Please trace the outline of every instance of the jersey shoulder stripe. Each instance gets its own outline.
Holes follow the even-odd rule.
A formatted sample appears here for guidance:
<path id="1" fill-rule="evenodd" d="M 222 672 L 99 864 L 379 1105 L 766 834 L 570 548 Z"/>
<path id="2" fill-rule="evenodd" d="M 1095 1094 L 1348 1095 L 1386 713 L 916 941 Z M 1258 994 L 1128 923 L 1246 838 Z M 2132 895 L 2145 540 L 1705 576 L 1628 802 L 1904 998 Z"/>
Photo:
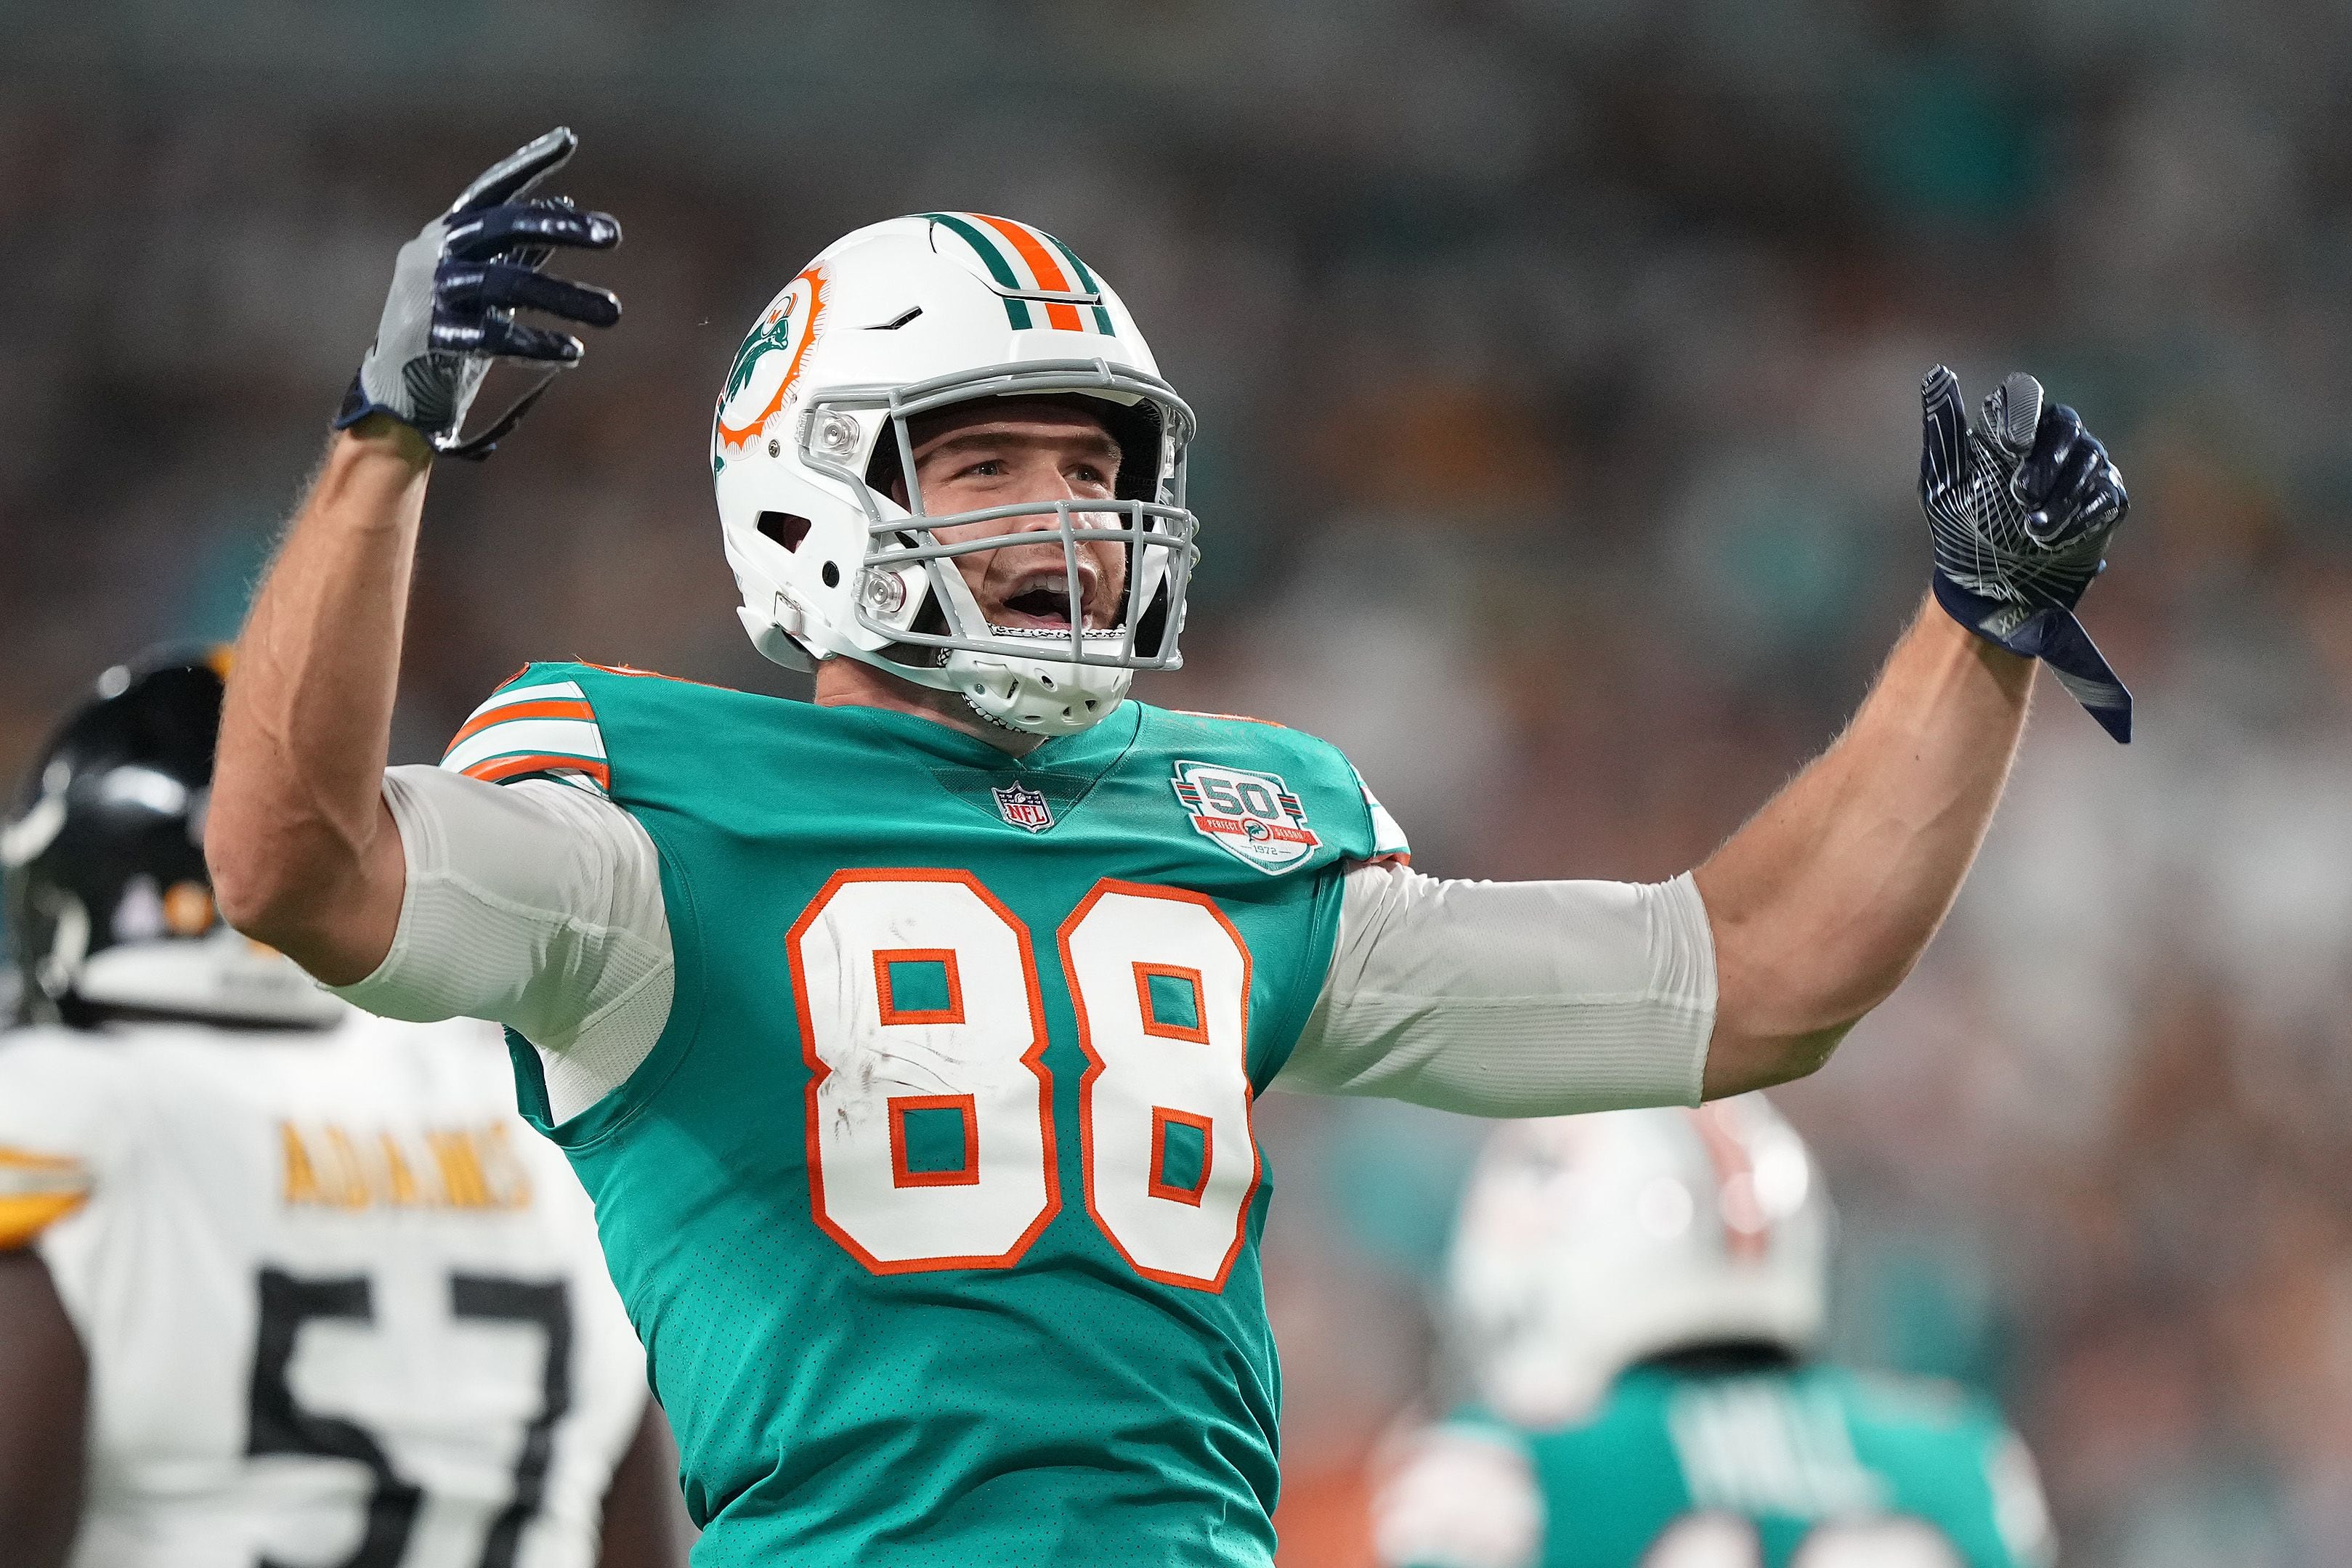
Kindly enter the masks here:
<path id="1" fill-rule="evenodd" d="M 578 681 L 531 679 L 528 670 L 476 709 L 453 738 L 439 766 L 444 769 L 497 784 L 532 776 L 552 778 L 601 795 L 610 791 L 610 771 L 603 736 L 593 706 Z"/>
<path id="2" fill-rule="evenodd" d="M 14 1250 L 28 1244 L 53 1225 L 78 1210 L 88 1201 L 95 1184 L 89 1167 L 79 1159 L 0 1145 L 0 1250 Z"/>

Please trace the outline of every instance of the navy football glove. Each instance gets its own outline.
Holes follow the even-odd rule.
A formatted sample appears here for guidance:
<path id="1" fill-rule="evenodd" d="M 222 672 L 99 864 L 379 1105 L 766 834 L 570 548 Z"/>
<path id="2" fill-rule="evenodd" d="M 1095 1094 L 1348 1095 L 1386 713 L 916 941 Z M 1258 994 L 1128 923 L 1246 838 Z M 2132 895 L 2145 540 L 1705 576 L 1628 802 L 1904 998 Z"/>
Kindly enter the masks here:
<path id="1" fill-rule="evenodd" d="M 1999 646 L 2046 663 L 2064 687 L 2120 743 L 2130 739 L 2131 697 L 2072 612 L 2090 582 L 2104 568 L 2106 544 L 2129 507 L 2122 477 L 2105 450 L 2070 407 L 2044 405 L 2042 386 L 2029 374 L 2013 373 L 1983 402 L 1984 431 L 1970 429 L 1957 377 L 1939 364 L 1923 381 L 1924 444 L 1918 488 L 1935 546 L 1935 598 L 1963 626 Z"/>
<path id="2" fill-rule="evenodd" d="M 556 246 L 609 249 L 622 238 L 618 224 L 605 213 L 583 213 L 564 199 L 520 199 L 570 158 L 578 144 L 572 131 L 559 126 L 490 168 L 401 250 L 380 326 L 334 423 L 340 430 L 378 413 L 415 426 L 441 454 L 474 459 L 485 455 L 542 393 L 559 371 L 579 361 L 584 349 L 577 337 L 517 322 L 515 310 L 530 309 L 586 325 L 607 328 L 619 319 L 620 304 L 611 292 L 545 276 L 539 269 Z M 532 362 L 547 367 L 536 385 L 481 434 L 461 440 L 458 429 L 494 358 Z"/>

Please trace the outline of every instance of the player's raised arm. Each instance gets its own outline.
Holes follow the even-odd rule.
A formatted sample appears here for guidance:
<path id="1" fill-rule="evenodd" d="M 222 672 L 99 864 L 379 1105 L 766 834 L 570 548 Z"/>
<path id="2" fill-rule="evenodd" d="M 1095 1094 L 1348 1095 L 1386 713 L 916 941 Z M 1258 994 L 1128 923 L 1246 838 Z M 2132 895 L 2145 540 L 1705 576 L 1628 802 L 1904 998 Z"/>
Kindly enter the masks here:
<path id="1" fill-rule="evenodd" d="M 1284 1069 L 1283 1084 L 1309 1092 L 1387 1096 L 1488 1117 L 1545 1115 L 1713 1099 L 1805 1074 L 1907 974 L 1946 912 L 1980 841 L 2014 754 L 2037 655 L 2119 740 L 2128 733 L 2129 699 L 2071 613 L 2127 503 L 2116 468 L 2070 409 L 2042 410 L 2040 386 L 2019 375 L 1987 402 L 1991 435 L 1970 434 L 1955 380 L 1940 367 L 1927 379 L 1921 490 L 1936 541 L 1935 602 L 1906 632 L 1848 731 L 1696 872 L 1663 883 L 1446 882 L 1377 862 L 1348 873 L 1333 960 L 1317 1005 Z"/>
<path id="2" fill-rule="evenodd" d="M 2037 656 L 2118 741 L 2129 738 L 2130 698 L 2072 615 L 2128 504 L 2118 470 L 2070 408 L 2043 406 L 2039 383 L 2016 374 L 1985 401 L 1986 432 L 1970 431 L 1956 378 L 1939 365 L 1922 384 L 1926 432 L 1919 488 L 1935 543 L 1934 598 L 1906 633 L 1846 732 L 1696 872 L 1715 942 L 1718 998 L 1704 1080 L 1710 1099 L 1808 1073 L 1909 972 L 1948 909 L 1986 830 L 2017 749 Z"/>
<path id="3" fill-rule="evenodd" d="M 538 393 L 534 391 L 478 437 L 460 438 L 460 426 L 492 359 L 529 361 L 552 371 L 580 360 L 579 340 L 514 319 L 524 308 L 599 327 L 618 319 L 619 305 L 608 292 L 546 277 L 539 269 L 554 246 L 610 247 L 621 235 L 613 218 L 528 193 L 570 157 L 576 140 L 559 128 L 493 166 L 400 251 L 382 321 L 338 418 L 335 436 L 246 626 L 225 710 L 205 846 L 222 910 L 239 929 L 288 953 L 325 981 L 352 982 L 370 974 L 392 946 L 405 874 L 398 835 L 381 792 L 417 527 L 433 455 L 482 456 Z"/>

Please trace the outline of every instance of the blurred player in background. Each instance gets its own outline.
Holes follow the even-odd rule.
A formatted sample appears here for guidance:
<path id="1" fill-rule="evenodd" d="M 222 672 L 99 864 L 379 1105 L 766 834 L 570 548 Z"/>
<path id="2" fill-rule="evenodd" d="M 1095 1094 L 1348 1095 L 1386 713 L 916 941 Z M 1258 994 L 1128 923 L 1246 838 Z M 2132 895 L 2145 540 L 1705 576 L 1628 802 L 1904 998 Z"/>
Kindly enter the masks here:
<path id="1" fill-rule="evenodd" d="M 1414 1437 L 1378 1505 L 1375 1537 L 1384 1568 L 2045 1568 L 2054 1554 L 2034 1466 L 1990 1404 L 1938 1382 L 1861 1375 L 1809 1359 L 1824 1321 L 1832 1211 L 1804 1144 L 1759 1094 L 1685 1110 L 1629 1111 L 1508 1124 L 1493 1134 L 1465 1195 L 1451 1261 L 1446 1335 L 1472 1397 L 1464 1410 Z"/>
<path id="2" fill-rule="evenodd" d="M 0 1562 L 24 1568 L 660 1568 L 677 1560 L 677 1501 L 640 1349 L 606 1278 L 587 1202 L 563 1162 L 514 1116 L 503 1051 L 491 1030 L 383 1023 L 323 994 L 291 963 L 219 922 L 200 850 L 226 659 L 199 653 L 112 669 L 45 751 L 1 840 L 9 930 L 31 1024 L 0 1039 Z"/>

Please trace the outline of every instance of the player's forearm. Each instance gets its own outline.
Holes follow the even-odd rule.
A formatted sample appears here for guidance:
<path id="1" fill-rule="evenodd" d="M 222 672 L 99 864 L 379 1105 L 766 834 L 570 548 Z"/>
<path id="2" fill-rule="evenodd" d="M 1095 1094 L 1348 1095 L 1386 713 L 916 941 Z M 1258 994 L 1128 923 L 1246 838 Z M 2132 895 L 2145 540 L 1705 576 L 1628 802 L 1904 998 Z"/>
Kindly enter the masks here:
<path id="1" fill-rule="evenodd" d="M 2016 751 L 2030 694 L 2033 664 L 1973 636 L 1930 604 L 1906 634 L 1847 732 L 1696 871 L 1717 947 L 1719 1003 L 1705 1081 L 1709 1098 L 1797 1077 L 1816 1068 L 1853 1024 L 1892 992 L 1916 963 L 1945 915 L 1984 835 Z"/>
<path id="2" fill-rule="evenodd" d="M 388 948 L 396 927 L 404 872 L 397 832 L 380 797 L 415 545 L 431 455 L 422 438 L 406 426 L 377 417 L 335 438 L 242 634 L 225 704 L 205 851 L 225 915 L 244 932 L 286 951 L 323 979 L 342 984 L 368 974 Z"/>
<path id="3" fill-rule="evenodd" d="M 29 1568 L 59 1568 L 71 1559 L 84 1493 L 89 1370 L 82 1345 L 41 1258 L 30 1249 L 0 1252 L 0 1560 Z"/>
<path id="4" fill-rule="evenodd" d="M 639 1427 L 611 1479 L 604 1505 L 598 1568 L 677 1568 L 682 1560 L 680 1546 L 686 1521 L 676 1477 L 677 1453 L 660 1406 L 649 1399 Z"/>

